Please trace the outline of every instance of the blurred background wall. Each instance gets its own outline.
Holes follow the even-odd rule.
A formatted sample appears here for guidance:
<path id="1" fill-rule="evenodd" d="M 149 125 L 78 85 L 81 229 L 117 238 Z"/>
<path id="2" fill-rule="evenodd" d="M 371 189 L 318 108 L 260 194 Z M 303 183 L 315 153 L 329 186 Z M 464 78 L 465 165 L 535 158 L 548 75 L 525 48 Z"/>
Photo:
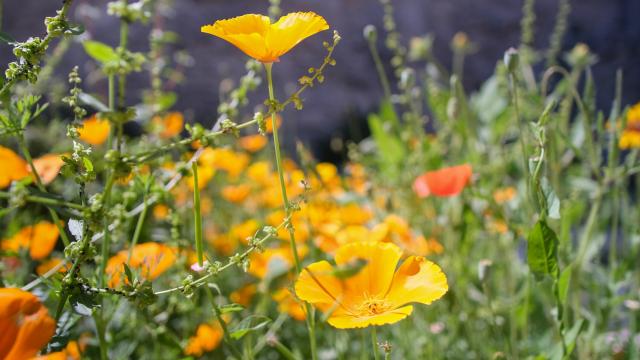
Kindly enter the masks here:
<path id="1" fill-rule="evenodd" d="M 358 136 L 357 132 L 366 130 L 366 114 L 375 110 L 381 96 L 381 88 L 362 32 L 364 25 L 373 24 L 382 29 L 382 8 L 377 0 L 282 0 L 283 12 L 311 10 L 323 15 L 334 29 L 339 31 L 343 39 L 335 54 L 338 65 L 326 72 L 326 83 L 305 93 L 306 102 L 304 111 L 287 110 L 283 130 L 311 145 L 320 157 L 330 157 L 327 140 L 333 136 Z M 435 53 L 448 67 L 451 62 L 450 40 L 457 31 L 464 31 L 479 48 L 466 62 L 464 83 L 467 90 L 476 89 L 489 76 L 507 48 L 519 43 L 522 0 L 394 0 L 397 21 L 405 43 L 414 36 L 432 32 L 435 36 Z M 267 0 L 175 0 L 172 7 L 164 9 L 163 16 L 152 20 L 155 24 L 180 34 L 175 50 L 186 50 L 191 56 L 191 65 L 184 70 L 185 79 L 174 88 L 180 97 L 174 109 L 185 112 L 189 120 L 211 124 L 216 117 L 219 83 L 226 78 L 237 80 L 244 72 L 245 56 L 226 42 L 200 32 L 201 25 L 250 12 L 267 13 Z M 566 50 L 581 42 L 587 44 L 600 58 L 593 70 L 598 87 L 598 102 L 601 108 L 609 108 L 613 96 L 615 73 L 618 68 L 624 70 L 624 104 L 640 101 L 640 0 L 573 0 L 569 28 L 563 41 Z M 41 35 L 44 31 L 43 18 L 54 13 L 62 1 L 56 0 L 4 0 L 2 30 L 21 40 L 31 35 Z M 300 45 L 274 68 L 277 91 L 282 99 L 295 87 L 297 78 L 305 73 L 307 67 L 319 65 L 325 52 L 320 43 L 331 38 L 331 32 L 325 32 Z M 118 41 L 118 24 L 113 17 L 105 16 L 106 0 L 77 0 L 71 18 L 87 27 L 85 36 L 115 46 Z M 86 78 L 84 88 L 98 94 L 106 94 L 106 81 L 88 76 L 96 67 L 84 54 L 82 45 L 73 43 L 55 72 L 63 84 L 70 69 L 77 64 Z M 537 0 L 536 46 L 543 49 L 547 46 L 558 9 L 557 0 Z M 131 50 L 148 51 L 149 27 L 137 26 L 131 29 Z M 144 72 L 132 77 L 132 85 L 139 89 L 148 86 L 148 77 Z M 0 58 L 4 65 L 12 59 L 9 45 L 1 45 Z M 141 100 L 141 91 L 130 91 L 128 100 L 132 105 Z M 261 89 L 254 97 L 259 105 L 267 95 Z M 390 57 L 380 39 L 379 44 L 384 60 Z M 290 147 L 293 136 L 288 136 Z"/>

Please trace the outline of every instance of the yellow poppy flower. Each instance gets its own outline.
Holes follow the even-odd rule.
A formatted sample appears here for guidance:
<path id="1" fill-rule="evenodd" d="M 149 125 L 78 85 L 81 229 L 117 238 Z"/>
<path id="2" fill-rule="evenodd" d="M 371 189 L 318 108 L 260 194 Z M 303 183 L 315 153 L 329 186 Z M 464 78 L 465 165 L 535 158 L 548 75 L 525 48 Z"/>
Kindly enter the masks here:
<path id="1" fill-rule="evenodd" d="M 283 55 L 289 51 L 303 40 L 319 32 L 330 29 L 324 18 L 312 12 L 298 12 L 288 14 L 282 17 L 276 22 L 272 24 L 268 16 L 253 14 L 248 14 L 229 19 L 216 21 L 213 25 L 206 25 L 201 27 L 201 31 L 215 36 L 227 41 L 234 45 L 249 56 L 264 63 L 270 63 L 278 61 L 279 57 Z"/>
<path id="2" fill-rule="evenodd" d="M 95 115 L 82 121 L 83 127 L 78 129 L 79 135 L 80 140 L 95 146 L 103 144 L 107 139 L 109 135 L 111 129 L 110 124 L 108 120 L 100 119 Z"/>
<path id="3" fill-rule="evenodd" d="M 304 268 L 295 284 L 295 290 L 297 297 L 330 314 L 328 320 L 329 324 L 337 328 L 359 328 L 377 325 L 392 324 L 405 318 L 412 313 L 413 307 L 410 303 L 418 303 L 429 304 L 443 296 L 448 290 L 447 280 L 441 269 L 435 264 L 422 257 L 409 256 L 396 271 L 396 267 L 402 255 L 401 249 L 392 243 L 370 242 L 358 242 L 344 245 L 337 250 L 335 259 L 338 269 L 326 261 L 316 262 Z M 358 269 L 352 264 L 357 264 L 359 260 L 364 260 L 365 264 L 354 276 L 344 277 L 339 270 Z"/>

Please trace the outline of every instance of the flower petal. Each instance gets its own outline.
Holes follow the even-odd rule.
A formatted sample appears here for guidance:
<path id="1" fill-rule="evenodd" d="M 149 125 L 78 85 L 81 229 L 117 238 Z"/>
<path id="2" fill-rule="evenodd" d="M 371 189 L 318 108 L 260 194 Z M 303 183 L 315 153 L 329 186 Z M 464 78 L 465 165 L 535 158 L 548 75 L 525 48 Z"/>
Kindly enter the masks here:
<path id="1" fill-rule="evenodd" d="M 358 328 L 363 328 L 372 325 L 381 326 L 379 325 L 391 324 L 395 323 L 407 317 L 412 313 L 413 307 L 411 305 L 403 307 L 397 309 L 372 316 L 366 317 L 358 316 L 354 316 L 347 313 L 335 313 L 328 319 L 328 323 L 334 327 L 339 329 Z"/>
<path id="2" fill-rule="evenodd" d="M 229 42 L 251 57 L 261 61 L 265 60 L 267 53 L 267 47 L 265 39 L 270 27 L 270 21 L 268 17 L 255 14 L 247 14 L 241 16 L 229 19 L 216 21 L 213 25 L 206 25 L 201 27 L 201 31 L 218 37 Z"/>
<path id="3" fill-rule="evenodd" d="M 338 265 L 345 265 L 360 259 L 364 260 L 368 263 L 356 275 L 345 279 L 346 286 L 350 293 L 361 295 L 366 294 L 373 296 L 386 293 L 391 283 L 396 266 L 402 255 L 401 249 L 396 244 L 367 241 L 350 243 L 339 248 L 336 253 L 335 260 Z"/>
<path id="4" fill-rule="evenodd" d="M 343 286 L 339 279 L 333 276 L 333 267 L 328 261 L 322 261 L 313 263 L 303 269 L 295 283 L 295 292 L 297 297 L 314 305 L 325 311 L 331 308 L 336 308 L 343 294 Z"/>
<path id="5" fill-rule="evenodd" d="M 392 285 L 387 295 L 387 300 L 397 306 L 401 306 L 408 303 L 416 302 L 428 304 L 442 297 L 448 290 L 448 286 L 446 277 L 439 266 L 429 261 L 422 257 L 412 256 L 407 258 L 397 271 L 394 277 Z"/>
<path id="6" fill-rule="evenodd" d="M 277 22 L 273 24 L 266 38 L 267 46 L 271 53 L 271 57 L 276 59 L 289 51 L 303 40 L 319 32 L 329 29 L 329 26 L 324 18 L 312 12 L 299 12 L 288 14 L 280 18 Z"/>

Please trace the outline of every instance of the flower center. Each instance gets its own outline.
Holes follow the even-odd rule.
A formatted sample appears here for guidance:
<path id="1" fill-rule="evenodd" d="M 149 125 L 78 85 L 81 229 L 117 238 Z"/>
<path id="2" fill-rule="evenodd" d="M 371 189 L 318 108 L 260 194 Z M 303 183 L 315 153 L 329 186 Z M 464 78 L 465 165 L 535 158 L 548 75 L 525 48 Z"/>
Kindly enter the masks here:
<path id="1" fill-rule="evenodd" d="M 359 310 L 368 315 L 377 315 L 385 312 L 389 310 L 390 306 L 384 299 L 380 299 L 373 297 L 369 297 L 364 300 Z"/>

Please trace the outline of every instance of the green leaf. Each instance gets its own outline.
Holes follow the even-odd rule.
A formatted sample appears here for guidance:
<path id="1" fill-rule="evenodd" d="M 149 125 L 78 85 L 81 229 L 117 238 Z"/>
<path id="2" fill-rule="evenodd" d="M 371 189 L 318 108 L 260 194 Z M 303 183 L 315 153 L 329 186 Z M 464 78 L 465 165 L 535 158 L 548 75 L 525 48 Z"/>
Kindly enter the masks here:
<path id="1" fill-rule="evenodd" d="M 109 112 L 110 110 L 108 106 L 95 97 L 89 94 L 83 92 L 79 94 L 79 96 L 80 101 L 84 104 L 92 107 L 96 110 L 100 112 Z"/>
<path id="2" fill-rule="evenodd" d="M 239 312 L 245 309 L 244 308 L 242 305 L 234 303 L 230 304 L 228 304 L 220 307 L 219 309 L 221 314 L 231 313 L 235 312 Z"/>
<path id="3" fill-rule="evenodd" d="M 134 283 L 134 278 L 131 270 L 127 264 L 125 263 L 123 263 L 124 271 L 126 277 L 130 285 Z"/>
<path id="4" fill-rule="evenodd" d="M 528 238 L 527 259 L 530 270 L 537 276 L 551 275 L 552 277 L 556 278 L 558 274 L 557 254 L 558 242 L 556 234 L 547 224 L 544 220 L 539 220 L 529 234 Z"/>
<path id="5" fill-rule="evenodd" d="M 103 43 L 96 41 L 84 41 L 83 44 L 86 53 L 95 60 L 103 64 L 118 60 L 118 56 L 113 48 Z"/>
<path id="6" fill-rule="evenodd" d="M 15 40 L 12 36 L 5 32 L 0 32 L 0 42 L 8 43 L 12 43 L 16 41 Z"/>
<path id="7" fill-rule="evenodd" d="M 568 266 L 562 271 L 558 280 L 558 292 L 560 301 L 562 305 L 566 304 L 570 283 L 572 272 L 572 265 Z"/>
<path id="8" fill-rule="evenodd" d="M 271 322 L 271 319 L 264 316 L 252 315 L 245 318 L 236 326 L 231 330 L 230 335 L 231 338 L 236 340 L 240 339 L 247 334 L 261 329 Z"/>

